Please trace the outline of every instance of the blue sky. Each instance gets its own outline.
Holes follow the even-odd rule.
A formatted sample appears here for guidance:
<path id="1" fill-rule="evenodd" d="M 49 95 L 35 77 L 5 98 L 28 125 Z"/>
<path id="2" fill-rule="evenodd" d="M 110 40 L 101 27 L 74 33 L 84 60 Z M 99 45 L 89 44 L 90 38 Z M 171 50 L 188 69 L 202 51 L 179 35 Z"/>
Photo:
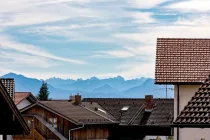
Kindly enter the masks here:
<path id="1" fill-rule="evenodd" d="M 8 0 L 0 3 L 0 65 L 1 63 L 0 75 L 10 72 L 13 72 L 40 79 L 45 79 L 51 77 L 71 78 L 75 79 L 80 78 L 88 78 L 94 76 L 101 78 L 110 77 L 114 77 L 120 75 L 127 79 L 143 77 L 154 77 L 155 65 L 155 57 L 156 39 L 163 37 L 210 38 L 210 0 L 187 0 L 183 1 L 175 0 L 44 0 Z"/>

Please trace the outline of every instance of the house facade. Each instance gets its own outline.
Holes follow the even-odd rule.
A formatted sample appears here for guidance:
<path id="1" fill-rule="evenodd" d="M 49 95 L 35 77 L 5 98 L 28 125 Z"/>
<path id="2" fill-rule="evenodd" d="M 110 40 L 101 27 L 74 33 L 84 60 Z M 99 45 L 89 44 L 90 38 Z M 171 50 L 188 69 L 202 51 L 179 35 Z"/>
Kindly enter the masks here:
<path id="1" fill-rule="evenodd" d="M 181 112 L 192 98 L 198 90 L 210 73 L 210 39 L 195 39 L 173 38 L 158 38 L 157 41 L 156 62 L 155 79 L 155 84 L 169 84 L 174 85 L 174 118 L 176 119 Z M 185 139 L 201 140 L 202 137 L 206 139 L 210 138 L 210 128 L 206 128 L 196 125 L 191 127 L 181 126 L 174 128 L 174 139 L 177 140 L 187 140 Z"/>
<path id="2" fill-rule="evenodd" d="M 117 126 L 118 122 L 113 116 L 103 110 L 97 103 L 91 104 L 84 104 L 81 102 L 81 98 L 80 94 L 75 96 L 75 101 L 68 100 L 46 101 L 38 101 L 38 102 L 20 110 L 26 121 L 27 121 L 30 128 L 30 135 L 24 138 L 22 135 L 17 135 L 12 138 L 15 140 L 40 139 L 47 140 L 45 139 L 66 140 L 77 140 L 98 139 L 96 140 L 102 139 L 106 139 L 110 138 L 111 134 L 111 130 Z M 95 110 L 97 106 L 97 111 Z"/>

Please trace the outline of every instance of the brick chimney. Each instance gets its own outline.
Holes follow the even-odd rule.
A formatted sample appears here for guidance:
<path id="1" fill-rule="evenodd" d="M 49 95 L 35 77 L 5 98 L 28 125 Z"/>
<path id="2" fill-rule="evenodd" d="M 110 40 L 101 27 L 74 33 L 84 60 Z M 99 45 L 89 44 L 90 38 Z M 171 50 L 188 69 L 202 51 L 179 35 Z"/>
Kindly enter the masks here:
<path id="1" fill-rule="evenodd" d="M 153 96 L 151 95 L 145 95 L 145 112 L 152 112 L 154 105 Z"/>
<path id="2" fill-rule="evenodd" d="M 75 94 L 75 105 L 80 105 L 81 103 L 81 98 L 82 98 L 80 94 L 79 96 L 79 92 L 76 96 Z"/>
<path id="3" fill-rule="evenodd" d="M 0 80 L 5 87 L 8 93 L 13 100 L 14 100 L 15 85 L 14 79 L 12 78 L 0 78 Z"/>

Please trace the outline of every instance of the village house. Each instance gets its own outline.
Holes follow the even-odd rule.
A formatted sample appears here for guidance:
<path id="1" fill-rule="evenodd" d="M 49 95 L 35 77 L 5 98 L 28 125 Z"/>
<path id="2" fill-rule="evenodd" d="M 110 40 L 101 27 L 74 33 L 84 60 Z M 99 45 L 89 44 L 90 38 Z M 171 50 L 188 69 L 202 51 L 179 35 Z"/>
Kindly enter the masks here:
<path id="1" fill-rule="evenodd" d="M 37 101 L 37 102 L 26 107 L 20 110 L 28 124 L 31 129 L 31 133 L 23 140 L 36 139 L 53 139 L 74 140 L 103 139 L 103 140 L 107 139 L 118 140 L 122 139 L 143 140 L 153 140 L 159 137 L 163 140 L 167 140 L 168 136 L 173 136 L 171 125 L 173 120 L 173 99 L 155 99 L 151 96 L 147 96 L 141 99 L 127 99 L 119 98 L 121 99 L 107 98 L 86 98 L 81 101 L 81 95 L 70 96 L 70 100 Z M 13 136 L 14 140 L 22 140 L 24 136 L 20 135 Z"/>
<path id="2" fill-rule="evenodd" d="M 202 39 L 168 38 L 158 38 L 157 41 L 156 66 L 155 75 L 155 84 L 169 84 L 174 85 L 174 119 L 175 117 L 174 127 L 178 127 L 174 129 L 174 140 L 201 140 L 202 138 L 206 139 L 210 139 L 210 132 L 209 112 L 209 81 L 208 75 L 210 74 L 210 39 Z"/>
<path id="3" fill-rule="evenodd" d="M 41 139 L 43 140 L 48 139 L 61 140 L 59 139 L 66 140 L 79 140 L 98 139 L 96 140 L 102 139 L 106 139 L 110 138 L 111 134 L 111 130 L 117 126 L 118 122 L 114 117 L 104 110 L 101 106 L 96 103 L 92 104 L 89 104 L 81 102 L 81 95 L 75 95 L 75 100 L 65 100 L 43 101 L 39 101 L 24 108 L 20 110 L 25 119 L 28 123 L 31 130 L 31 133 L 23 140 L 36 139 Z M 24 136 L 20 135 L 13 136 L 14 140 L 22 140 Z"/>
<path id="4" fill-rule="evenodd" d="M 13 98 L 13 87 L 15 86 L 10 86 L 14 84 L 14 79 L 0 79 L 0 140 L 10 140 L 12 139 L 11 135 L 15 135 L 22 134 L 24 137 L 24 135 L 28 135 L 30 130 L 28 127 L 28 126 L 21 115 L 14 103 Z"/>

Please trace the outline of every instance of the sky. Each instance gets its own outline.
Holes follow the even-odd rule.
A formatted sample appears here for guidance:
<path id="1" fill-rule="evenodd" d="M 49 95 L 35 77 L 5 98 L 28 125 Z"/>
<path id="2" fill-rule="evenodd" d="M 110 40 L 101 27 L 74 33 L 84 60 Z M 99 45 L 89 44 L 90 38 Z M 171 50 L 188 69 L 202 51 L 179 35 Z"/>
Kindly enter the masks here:
<path id="1" fill-rule="evenodd" d="M 69 78 L 73 79 L 82 78 L 89 78 L 94 76 L 102 78 L 122 76 L 126 79 L 145 77 L 150 77 L 154 78 L 156 45 L 157 38 L 210 38 L 210 0 L 113 0 L 14 0 L 0 0 L 0 75 L 12 72 L 30 77 L 41 79 L 46 79 L 52 77 Z"/>

